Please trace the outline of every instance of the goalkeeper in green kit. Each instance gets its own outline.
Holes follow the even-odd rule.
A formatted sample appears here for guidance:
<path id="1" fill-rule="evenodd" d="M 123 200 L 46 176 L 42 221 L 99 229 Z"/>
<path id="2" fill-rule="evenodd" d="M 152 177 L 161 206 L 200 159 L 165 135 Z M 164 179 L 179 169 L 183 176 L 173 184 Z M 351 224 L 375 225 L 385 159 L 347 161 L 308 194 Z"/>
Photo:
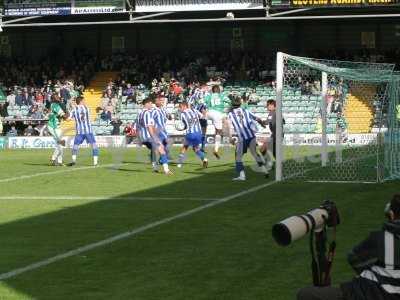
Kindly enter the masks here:
<path id="1" fill-rule="evenodd" d="M 219 160 L 220 156 L 218 152 L 221 144 L 222 139 L 223 125 L 226 119 L 225 108 L 227 103 L 231 104 L 229 100 L 223 93 L 221 93 L 218 85 L 213 85 L 211 94 L 207 95 L 204 99 L 207 109 L 206 115 L 208 119 L 212 120 L 213 124 L 215 128 L 215 139 L 214 154 Z"/>
<path id="2" fill-rule="evenodd" d="M 64 119 L 64 120 L 68 118 L 68 113 L 64 112 L 60 104 L 60 97 L 57 95 L 52 95 L 52 101 L 50 107 L 49 118 L 47 126 L 47 129 L 52 137 L 54 138 L 55 142 L 55 149 L 51 158 L 50 164 L 54 166 L 63 166 L 63 148 L 65 145 L 65 140 L 62 139 L 62 134 L 60 126 L 60 118 Z"/>

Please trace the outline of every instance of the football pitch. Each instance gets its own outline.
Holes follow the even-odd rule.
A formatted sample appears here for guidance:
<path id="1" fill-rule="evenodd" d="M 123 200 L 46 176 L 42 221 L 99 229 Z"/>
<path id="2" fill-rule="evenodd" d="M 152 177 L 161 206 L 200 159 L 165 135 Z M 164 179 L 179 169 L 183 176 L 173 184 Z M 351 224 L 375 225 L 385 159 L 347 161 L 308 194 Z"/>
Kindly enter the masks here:
<path id="1" fill-rule="evenodd" d="M 192 152 L 182 170 L 172 166 L 174 176 L 152 173 L 145 150 L 136 149 L 101 149 L 99 168 L 91 167 L 90 150 L 81 150 L 76 167 L 52 167 L 47 165 L 52 150 L 0 150 L 0 299 L 233 299 L 294 299 L 298 289 L 311 283 L 310 259 L 307 237 L 287 247 L 280 247 L 271 238 L 271 228 L 273 224 L 291 215 L 303 213 L 319 205 L 325 198 L 335 201 L 340 211 L 342 224 L 338 228 L 337 238 L 338 248 L 333 270 L 334 284 L 351 279 L 353 273 L 346 261 L 347 254 L 353 246 L 367 236 L 368 232 L 379 228 L 384 221 L 383 210 L 386 203 L 395 192 L 400 192 L 399 182 L 376 184 L 355 184 L 309 183 L 297 181 L 278 183 L 251 170 L 252 161 L 247 162 L 247 182 L 231 182 L 234 175 L 233 150 L 226 150 L 221 160 L 210 159 L 209 169 L 203 170 Z M 70 153 L 65 156 L 68 163 Z"/>

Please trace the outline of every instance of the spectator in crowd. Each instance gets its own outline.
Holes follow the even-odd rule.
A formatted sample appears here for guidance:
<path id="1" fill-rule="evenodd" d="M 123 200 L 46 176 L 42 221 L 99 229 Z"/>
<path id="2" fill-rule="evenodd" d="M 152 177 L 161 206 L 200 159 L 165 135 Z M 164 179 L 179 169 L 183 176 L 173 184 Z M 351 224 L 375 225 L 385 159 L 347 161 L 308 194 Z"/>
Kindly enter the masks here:
<path id="1" fill-rule="evenodd" d="M 14 90 L 10 91 L 7 97 L 7 104 L 8 102 L 10 106 L 15 106 L 16 101 L 15 103 L 16 98 Z"/>
<path id="2" fill-rule="evenodd" d="M 109 123 L 113 126 L 112 133 L 110 134 L 115 135 L 120 135 L 120 128 L 122 124 L 121 120 L 119 119 L 114 119 Z"/>
<path id="3" fill-rule="evenodd" d="M 44 96 L 42 92 L 42 89 L 35 91 L 35 96 L 34 96 L 36 104 L 41 105 L 41 106 L 44 105 Z"/>
<path id="4" fill-rule="evenodd" d="M 18 107 L 19 106 L 25 105 L 25 102 L 24 95 L 23 95 L 21 90 L 17 90 L 17 94 L 15 98 L 15 103 Z"/>
<path id="5" fill-rule="evenodd" d="M 136 132 L 134 127 L 133 126 L 131 122 L 127 123 L 124 129 L 124 133 L 126 137 L 126 142 L 127 144 L 131 144 L 133 142 L 135 135 L 136 137 Z"/>
<path id="6" fill-rule="evenodd" d="M 5 102 L 7 103 L 0 103 L 0 117 L 8 117 L 8 111 L 7 109 L 9 105 L 9 103 Z"/>
<path id="7" fill-rule="evenodd" d="M 309 81 L 307 81 L 301 85 L 301 91 L 302 95 L 311 95 L 312 93 L 312 86 L 311 86 Z"/>
<path id="8" fill-rule="evenodd" d="M 328 88 L 326 99 L 327 111 L 328 113 L 332 112 L 332 106 L 335 100 L 336 98 L 337 100 L 336 92 L 335 88 L 329 87 L 331 88 Z"/>
<path id="9" fill-rule="evenodd" d="M 29 116 L 33 119 L 43 119 L 43 114 L 39 108 L 39 106 L 38 105 L 34 105 L 30 110 L 28 116 Z"/>
<path id="10" fill-rule="evenodd" d="M 312 85 L 311 90 L 311 94 L 314 95 L 320 95 L 321 93 L 321 86 L 320 81 L 316 80 L 315 80 Z"/>
<path id="11" fill-rule="evenodd" d="M 15 127 L 15 125 L 12 125 L 10 129 L 7 133 L 7 136 L 10 137 L 14 137 L 18 135 L 18 133 Z"/>
<path id="12" fill-rule="evenodd" d="M 35 135 L 35 131 L 30 123 L 27 128 L 24 131 L 24 136 L 33 136 Z"/>
<path id="13" fill-rule="evenodd" d="M 102 110 L 100 114 L 100 116 L 101 120 L 106 121 L 111 121 L 112 119 L 112 113 L 110 111 Z"/>
<path id="14" fill-rule="evenodd" d="M 253 89 L 248 96 L 248 101 L 246 101 L 250 104 L 257 104 L 260 100 L 258 95 L 257 95 L 255 90 Z"/>
<path id="15" fill-rule="evenodd" d="M 126 86 L 126 89 L 123 90 L 123 94 L 122 95 L 127 97 L 127 102 L 136 102 L 135 99 L 135 92 L 131 84 L 129 82 Z"/>

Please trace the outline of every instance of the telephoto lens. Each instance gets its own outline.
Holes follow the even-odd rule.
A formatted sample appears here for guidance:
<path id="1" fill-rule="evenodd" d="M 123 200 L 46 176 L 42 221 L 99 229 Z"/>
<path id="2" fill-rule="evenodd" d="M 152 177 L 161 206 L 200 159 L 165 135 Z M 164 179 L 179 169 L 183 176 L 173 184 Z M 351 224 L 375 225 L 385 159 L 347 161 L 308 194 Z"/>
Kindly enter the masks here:
<path id="1" fill-rule="evenodd" d="M 306 234 L 312 230 L 316 232 L 320 231 L 323 227 L 329 216 L 328 210 L 324 208 L 317 208 L 303 215 L 295 216 L 290 217 L 276 224 L 272 228 L 272 234 L 274 239 L 279 245 L 283 246 L 287 246 L 306 235 Z"/>

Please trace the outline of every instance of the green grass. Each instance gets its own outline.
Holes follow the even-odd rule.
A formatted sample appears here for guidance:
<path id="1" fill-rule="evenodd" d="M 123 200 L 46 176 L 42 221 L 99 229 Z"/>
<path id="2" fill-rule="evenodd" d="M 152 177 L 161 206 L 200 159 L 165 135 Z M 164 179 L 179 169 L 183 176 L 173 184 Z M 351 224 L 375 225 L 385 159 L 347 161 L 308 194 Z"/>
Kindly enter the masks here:
<path id="1" fill-rule="evenodd" d="M 328 198 L 336 202 L 341 213 L 342 223 L 338 229 L 338 251 L 333 274 L 335 284 L 350 279 L 353 275 L 345 260 L 347 252 L 370 231 L 381 227 L 384 205 L 393 193 L 398 191 L 398 182 L 366 185 L 358 184 L 316 184 L 296 181 L 274 184 L 258 191 L 209 208 L 192 215 L 153 228 L 134 236 L 54 263 L 0 282 L 0 299 L 222 299 L 294 299 L 296 290 L 310 282 L 308 238 L 301 240 L 286 248 L 277 246 L 271 236 L 271 225 L 286 217 L 305 212 Z M 172 167 L 176 174 L 171 177 L 152 173 L 146 161 L 145 152 L 133 149 L 123 150 L 111 149 L 101 151 L 101 163 L 110 167 L 78 169 L 91 164 L 90 151 L 82 150 L 76 169 L 48 167 L 47 163 L 50 152 L 46 150 L 30 151 L 0 151 L 0 274 L 65 252 L 189 210 L 210 203 L 207 199 L 219 199 L 268 182 L 261 174 L 247 170 L 248 182 L 232 183 L 234 174 L 232 153 L 226 153 L 222 161 L 210 160 L 210 168 L 203 171 L 192 153 L 182 171 Z M 10 181 L 4 179 L 53 171 L 58 173 Z M 76 197 L 77 198 L 52 200 L 47 197 Z M 157 196 L 168 199 L 156 200 Z"/>

